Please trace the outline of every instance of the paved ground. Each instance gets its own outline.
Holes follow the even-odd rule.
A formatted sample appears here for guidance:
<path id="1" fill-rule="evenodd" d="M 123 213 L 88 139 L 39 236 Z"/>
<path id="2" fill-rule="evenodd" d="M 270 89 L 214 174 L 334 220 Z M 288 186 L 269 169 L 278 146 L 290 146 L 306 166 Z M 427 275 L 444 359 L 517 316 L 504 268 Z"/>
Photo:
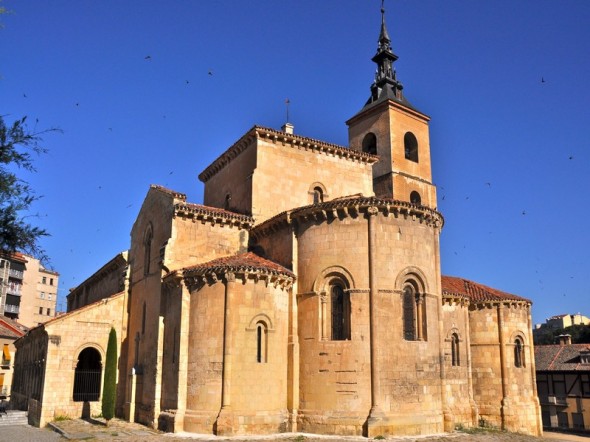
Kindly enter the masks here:
<path id="1" fill-rule="evenodd" d="M 138 424 L 132 424 L 114 418 L 107 428 L 102 420 L 93 420 L 89 422 L 81 419 L 75 419 L 52 423 L 55 431 L 50 428 L 40 429 L 28 426 L 17 426 L 3 427 L 0 433 L 0 442 L 57 442 L 92 440 L 131 442 L 188 442 L 192 440 L 204 442 L 270 442 L 274 441 L 287 442 L 335 442 L 339 441 L 354 442 L 365 442 L 369 439 L 359 437 L 325 436 L 305 434 L 285 434 L 260 437 L 235 437 L 231 438 L 206 435 L 198 435 L 186 433 L 176 434 L 161 433 Z M 387 439 L 396 442 L 558 442 L 567 441 L 590 442 L 590 437 L 585 437 L 558 433 L 546 432 L 544 437 L 540 438 L 509 433 L 497 432 L 478 432 L 474 434 L 456 433 L 436 436 L 420 437 L 400 437 Z"/>

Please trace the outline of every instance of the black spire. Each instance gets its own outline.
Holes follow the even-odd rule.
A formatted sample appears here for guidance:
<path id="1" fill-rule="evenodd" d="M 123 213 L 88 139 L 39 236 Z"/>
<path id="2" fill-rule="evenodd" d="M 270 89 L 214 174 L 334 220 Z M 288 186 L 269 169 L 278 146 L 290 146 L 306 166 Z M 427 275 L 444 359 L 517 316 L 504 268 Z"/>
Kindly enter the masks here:
<path id="1" fill-rule="evenodd" d="M 385 19 L 384 0 L 381 1 L 381 26 L 378 44 L 377 52 L 371 60 L 377 64 L 377 69 L 374 82 L 371 86 L 371 96 L 367 104 L 373 103 L 381 98 L 393 99 L 397 101 L 404 101 L 402 93 L 403 85 L 397 79 L 395 69 L 392 64 L 399 58 L 393 52 L 391 46 L 391 41 L 388 34 Z"/>

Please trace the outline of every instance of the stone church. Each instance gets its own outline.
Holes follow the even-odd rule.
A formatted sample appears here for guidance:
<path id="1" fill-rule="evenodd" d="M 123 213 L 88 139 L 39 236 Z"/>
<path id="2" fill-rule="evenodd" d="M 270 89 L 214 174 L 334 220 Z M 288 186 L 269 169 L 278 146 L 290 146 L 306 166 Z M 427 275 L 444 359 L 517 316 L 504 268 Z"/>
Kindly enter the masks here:
<path id="1" fill-rule="evenodd" d="M 378 67 L 366 104 L 348 120 L 349 145 L 345 147 L 295 134 L 290 123 L 279 130 L 254 125 L 198 176 L 205 186 L 203 205 L 190 203 L 183 194 L 152 184 L 131 230 L 130 249 L 114 258 L 68 295 L 68 313 L 33 329 L 17 343 L 12 405 L 29 410 L 29 421 L 41 427 L 58 416 L 100 412 L 101 379 L 110 327 L 116 328 L 120 341 L 117 416 L 165 430 L 225 435 L 288 432 L 375 436 L 432 434 L 481 424 L 538 436 L 542 431 L 535 381 L 530 301 L 465 279 L 441 275 L 440 236 L 445 219 L 437 210 L 437 191 L 432 182 L 428 116 L 409 103 L 394 68 L 395 61 L 383 13 L 374 64 Z"/>

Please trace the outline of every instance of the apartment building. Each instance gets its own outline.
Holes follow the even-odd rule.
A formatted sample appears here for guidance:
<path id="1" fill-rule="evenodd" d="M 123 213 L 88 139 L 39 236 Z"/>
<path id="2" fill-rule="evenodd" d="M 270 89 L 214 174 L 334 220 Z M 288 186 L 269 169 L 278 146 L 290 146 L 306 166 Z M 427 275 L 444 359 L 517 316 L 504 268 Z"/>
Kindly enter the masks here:
<path id="1" fill-rule="evenodd" d="M 19 253 L 14 253 L 0 258 L 0 314 L 14 320 L 28 327 L 33 327 L 43 323 L 55 317 L 56 311 L 59 276 L 57 272 L 44 268 L 38 259 Z"/>

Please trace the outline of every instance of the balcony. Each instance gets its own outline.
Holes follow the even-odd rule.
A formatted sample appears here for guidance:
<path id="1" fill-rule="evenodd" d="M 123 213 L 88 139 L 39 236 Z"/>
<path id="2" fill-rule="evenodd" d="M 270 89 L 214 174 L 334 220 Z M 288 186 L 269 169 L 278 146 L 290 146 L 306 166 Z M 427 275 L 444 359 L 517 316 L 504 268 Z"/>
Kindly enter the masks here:
<path id="1" fill-rule="evenodd" d="M 11 269 L 9 271 L 9 276 L 16 279 L 23 279 L 23 276 L 24 272 L 22 271 Z"/>
<path id="2" fill-rule="evenodd" d="M 21 285 L 15 286 L 8 285 L 6 291 L 9 294 L 15 296 L 21 296 Z"/>
<path id="3" fill-rule="evenodd" d="M 18 314 L 20 309 L 20 307 L 16 305 L 6 304 L 4 309 L 5 313 L 14 313 Z"/>

